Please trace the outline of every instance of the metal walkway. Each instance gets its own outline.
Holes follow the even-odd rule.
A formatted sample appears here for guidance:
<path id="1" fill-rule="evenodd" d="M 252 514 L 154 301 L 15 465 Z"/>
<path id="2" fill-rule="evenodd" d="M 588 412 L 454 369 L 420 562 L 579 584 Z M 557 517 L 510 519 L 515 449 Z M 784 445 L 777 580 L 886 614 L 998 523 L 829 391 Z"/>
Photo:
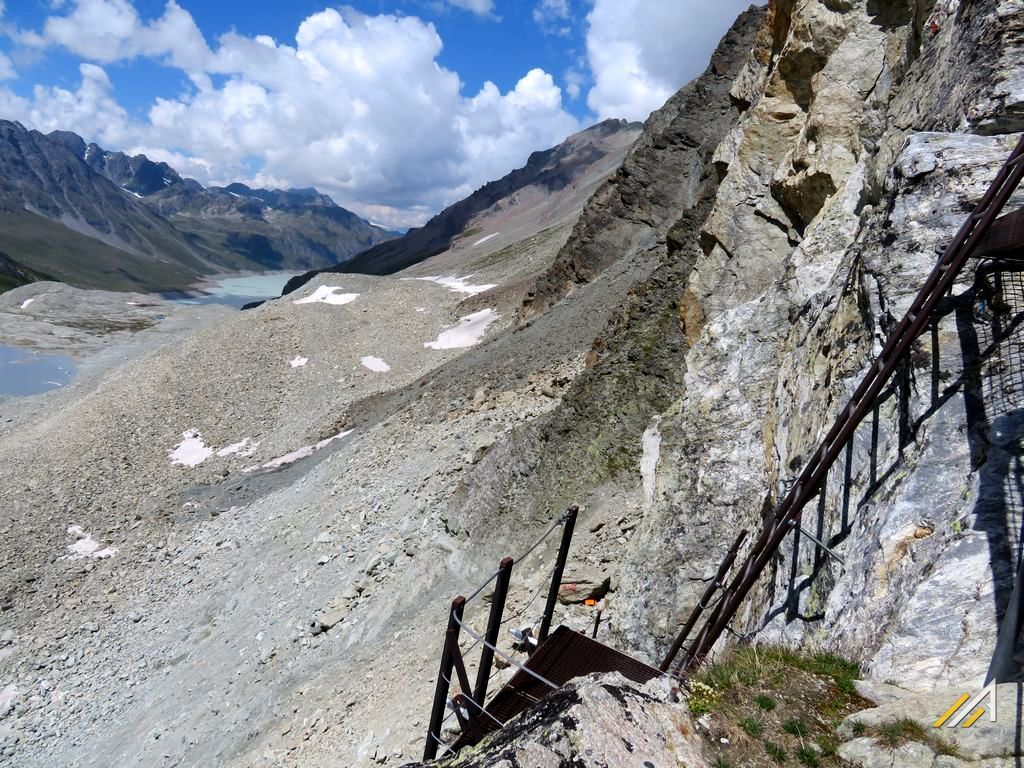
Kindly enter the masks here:
<path id="1" fill-rule="evenodd" d="M 955 281 L 971 256 L 999 261 L 1024 262 L 1024 209 L 996 219 L 1024 176 L 1024 136 L 941 257 L 854 394 L 744 555 L 731 581 L 727 578 L 747 539 L 747 530 L 740 531 L 714 578 L 691 613 L 658 670 L 568 628 L 560 627 L 548 638 L 577 512 L 573 506 L 519 559 L 504 558 L 496 572 L 467 598 L 457 597 L 451 604 L 423 757 L 425 761 L 436 757 L 439 749 L 450 754 L 479 740 L 575 677 L 596 672 L 618 671 L 641 684 L 671 669 L 678 653 L 683 653 L 674 673 L 687 676 L 705 660 L 789 532 L 798 530 L 835 558 L 842 558 L 799 525 L 803 509 L 822 492 L 829 471 L 849 443 L 857 427 L 874 408 L 888 381 L 905 361 L 915 341 L 928 326 L 941 299 L 950 293 Z M 534 647 L 528 637 L 519 647 L 531 652 L 523 664 L 497 647 L 501 626 L 512 619 L 502 617 L 513 567 L 541 544 L 559 525 L 565 525 Z M 480 595 L 491 582 L 495 584 L 486 631 L 479 635 L 462 619 L 466 603 Z M 488 703 L 486 698 L 495 654 L 519 671 Z M 463 655 L 481 645 L 475 684 L 471 684 Z M 457 718 L 462 733 L 449 743 L 442 738 L 442 726 L 451 717 Z M 689 646 L 685 643 L 707 611 L 707 617 Z M 459 646 L 462 632 L 474 641 L 467 650 Z M 449 699 L 453 682 L 461 689 Z"/>

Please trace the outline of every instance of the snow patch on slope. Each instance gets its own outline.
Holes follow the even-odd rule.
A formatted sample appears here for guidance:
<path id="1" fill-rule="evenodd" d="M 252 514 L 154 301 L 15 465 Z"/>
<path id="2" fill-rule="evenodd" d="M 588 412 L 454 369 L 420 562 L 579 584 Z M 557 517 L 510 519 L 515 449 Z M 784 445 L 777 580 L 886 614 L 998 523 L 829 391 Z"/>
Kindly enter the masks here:
<path id="1" fill-rule="evenodd" d="M 261 443 L 251 443 L 250 438 L 244 438 L 242 441 L 228 445 L 220 449 L 216 453 L 217 457 L 222 457 L 235 454 L 245 457 L 251 456 Z"/>
<path id="2" fill-rule="evenodd" d="M 449 276 L 430 276 L 415 278 L 417 280 L 433 282 L 448 288 L 454 292 L 475 295 L 497 287 L 497 284 L 472 284 L 467 281 L 474 275 L 469 275 L 462 277 L 451 275 Z"/>
<path id="3" fill-rule="evenodd" d="M 365 367 L 372 371 L 379 372 L 386 372 L 390 370 L 390 366 L 381 358 L 372 356 L 365 356 L 361 358 L 361 364 Z"/>
<path id="4" fill-rule="evenodd" d="M 489 325 L 497 319 L 498 315 L 494 309 L 487 308 L 460 318 L 458 324 L 451 328 L 441 332 L 435 341 L 424 343 L 425 347 L 438 350 L 470 347 L 475 345 L 483 338 Z"/>
<path id="5" fill-rule="evenodd" d="M 117 553 L 118 549 L 110 546 L 104 547 L 90 535 L 85 533 L 82 527 L 78 525 L 71 525 L 66 532 L 78 539 L 66 548 L 68 552 L 64 559 L 82 559 L 88 557 L 94 559 L 106 559 L 112 557 Z"/>
<path id="6" fill-rule="evenodd" d="M 243 472 L 250 472 L 256 469 L 263 468 L 274 468 L 290 464 L 301 459 L 309 456 L 333 442 L 351 434 L 354 430 L 349 429 L 341 432 L 333 436 L 320 441 L 313 445 L 303 447 L 258 466 L 250 467 L 243 470 Z"/>
<path id="7" fill-rule="evenodd" d="M 502 233 L 496 231 L 495 233 L 487 235 L 473 243 L 471 247 L 475 247 L 480 245 L 496 237 Z"/>
<path id="8" fill-rule="evenodd" d="M 322 303 L 334 305 L 343 305 L 353 301 L 360 295 L 356 293 L 337 293 L 343 290 L 341 287 L 329 286 L 320 286 L 311 294 L 304 298 L 293 301 L 294 304 Z"/>
<path id="9" fill-rule="evenodd" d="M 201 463 L 214 454 L 213 447 L 206 446 L 201 437 L 201 433 L 195 430 L 189 430 L 182 433 L 183 440 L 172 449 L 167 452 L 172 464 L 193 467 Z"/>
<path id="10" fill-rule="evenodd" d="M 218 450 L 205 444 L 199 431 L 195 430 L 189 430 L 182 433 L 183 440 L 167 453 L 172 464 L 193 467 L 197 466 L 212 456 L 224 457 L 235 454 L 242 456 L 251 456 L 260 443 L 252 443 L 251 438 L 245 438 L 239 442 L 230 444 Z"/>

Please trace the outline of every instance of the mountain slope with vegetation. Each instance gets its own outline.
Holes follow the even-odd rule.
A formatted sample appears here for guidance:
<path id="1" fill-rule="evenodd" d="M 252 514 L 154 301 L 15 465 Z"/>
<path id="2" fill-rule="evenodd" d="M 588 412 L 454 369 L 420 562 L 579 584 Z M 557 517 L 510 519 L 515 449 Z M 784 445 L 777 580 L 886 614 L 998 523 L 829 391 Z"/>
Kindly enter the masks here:
<path id="1" fill-rule="evenodd" d="M 11 257 L 26 267 L 73 285 L 124 290 L 167 290 L 187 287 L 206 275 L 227 271 L 304 269 L 336 263 L 391 237 L 392 233 L 366 222 L 314 190 L 251 190 L 243 185 L 205 188 L 192 179 L 184 179 L 166 163 L 154 163 L 144 156 L 108 152 L 71 132 L 57 131 L 45 136 L 8 121 L 0 121 L 0 234 Z"/>

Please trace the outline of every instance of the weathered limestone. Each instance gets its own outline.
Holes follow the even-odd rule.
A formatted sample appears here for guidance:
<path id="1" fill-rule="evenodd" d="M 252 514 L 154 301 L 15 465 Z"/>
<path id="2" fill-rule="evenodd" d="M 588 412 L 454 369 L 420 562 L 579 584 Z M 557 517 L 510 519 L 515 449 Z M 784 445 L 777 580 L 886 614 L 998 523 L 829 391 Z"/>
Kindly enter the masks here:
<path id="1" fill-rule="evenodd" d="M 1014 3 L 989 1 L 929 8 L 865 2 L 773 4 L 768 20 L 773 56 L 766 67 L 756 51 L 733 87 L 751 105 L 714 154 L 721 181 L 713 210 L 700 231 L 704 252 L 680 290 L 679 317 L 687 339 L 685 389 L 661 416 L 662 446 L 653 504 L 632 544 L 611 602 L 613 626 L 620 642 L 656 660 L 698 597 L 739 527 L 757 529 L 844 403 L 970 208 L 975 204 L 1018 137 L 1002 134 L 1017 121 L 1011 85 L 1020 69 Z M 1000 616 L 1012 586 L 1017 506 L 1010 480 L 1021 434 L 1014 393 L 1007 392 L 996 361 L 1008 357 L 1014 338 L 993 345 L 991 312 L 1008 311 L 972 273 L 965 275 L 933 333 L 926 334 L 878 413 L 858 430 L 850 455 L 832 471 L 820 516 L 808 508 L 804 525 L 836 546 L 847 561 L 841 566 L 809 543 L 791 538 L 735 623 L 735 630 L 760 631 L 763 639 L 826 647 L 861 660 L 874 680 L 899 679 L 914 687 L 977 682 L 988 668 Z M 1024 204 L 1019 192 L 1009 209 Z"/>
<path id="2" fill-rule="evenodd" d="M 663 677 L 639 687 L 617 673 L 578 679 L 517 718 L 473 748 L 468 748 L 440 763 L 449 768 L 513 768 L 518 765 L 533 768 L 557 768 L 568 765 L 590 768 L 609 766 L 671 766 L 684 765 L 688 768 L 704 768 L 707 764 L 701 752 L 700 739 L 693 726 L 686 705 L 679 700 L 678 692 Z"/>

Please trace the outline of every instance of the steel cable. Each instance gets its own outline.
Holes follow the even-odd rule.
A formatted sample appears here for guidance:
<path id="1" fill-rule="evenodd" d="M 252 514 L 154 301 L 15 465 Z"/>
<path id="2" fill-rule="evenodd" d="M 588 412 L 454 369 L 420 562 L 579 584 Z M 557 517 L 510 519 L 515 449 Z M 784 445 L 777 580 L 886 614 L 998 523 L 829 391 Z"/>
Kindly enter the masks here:
<path id="1" fill-rule="evenodd" d="M 558 690 L 560 687 L 546 678 L 516 661 L 512 658 L 478 635 L 470 628 L 457 616 L 453 615 L 454 620 L 471 636 L 475 638 L 493 651 L 498 656 L 510 664 L 527 673 L 554 690 Z"/>

